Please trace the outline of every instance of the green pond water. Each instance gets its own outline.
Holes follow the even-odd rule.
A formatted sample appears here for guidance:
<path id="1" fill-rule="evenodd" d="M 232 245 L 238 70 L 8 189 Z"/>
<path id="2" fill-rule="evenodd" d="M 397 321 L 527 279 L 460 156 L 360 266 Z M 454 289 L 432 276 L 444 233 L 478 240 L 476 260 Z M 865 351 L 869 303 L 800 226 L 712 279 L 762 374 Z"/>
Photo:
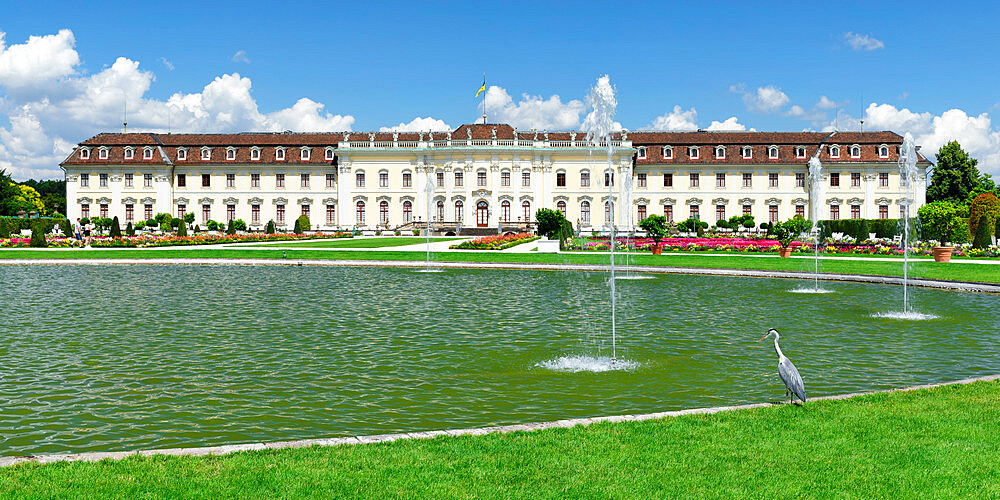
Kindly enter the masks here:
<path id="1" fill-rule="evenodd" d="M 577 272 L 457 270 L 422 275 L 409 269 L 142 265 L 138 266 L 0 266 L 0 305 L 0 455 L 179 447 L 481 426 L 779 400 L 785 395 L 771 341 L 756 342 L 770 326 L 782 332 L 781 347 L 801 371 L 809 396 L 928 383 L 1000 372 L 1000 296 L 919 289 L 911 291 L 914 309 L 940 317 L 922 322 L 871 317 L 899 307 L 900 287 L 836 283 L 823 284 L 835 293 L 814 295 L 787 292 L 812 282 L 764 279 L 673 275 L 619 282 L 618 356 L 638 364 L 629 371 L 571 372 L 548 369 L 562 357 L 610 355 L 607 274 Z"/>

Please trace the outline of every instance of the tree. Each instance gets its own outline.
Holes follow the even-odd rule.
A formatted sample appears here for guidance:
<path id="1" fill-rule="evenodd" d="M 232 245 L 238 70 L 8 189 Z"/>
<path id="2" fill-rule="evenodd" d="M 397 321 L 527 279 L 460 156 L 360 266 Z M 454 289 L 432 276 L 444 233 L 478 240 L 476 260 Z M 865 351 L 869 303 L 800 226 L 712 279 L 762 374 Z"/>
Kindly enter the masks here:
<path id="1" fill-rule="evenodd" d="M 184 222 L 188 224 L 192 224 L 195 220 L 195 214 L 192 212 L 190 212 L 185 214 L 183 218 Z"/>
<path id="2" fill-rule="evenodd" d="M 275 225 L 273 221 L 274 220 L 269 220 L 265 228 L 265 234 L 274 234 L 275 232 Z"/>
<path id="3" fill-rule="evenodd" d="M 246 231 L 247 227 L 247 224 L 241 219 L 236 219 L 232 222 L 234 226 L 237 231 Z"/>
<path id="4" fill-rule="evenodd" d="M 646 231 L 649 236 L 653 239 L 654 243 L 658 246 L 663 237 L 667 235 L 667 222 L 665 216 L 656 214 L 652 214 L 643 219 L 639 223 L 639 227 Z"/>
<path id="5" fill-rule="evenodd" d="M 543 208 L 536 210 L 535 218 L 537 222 L 537 231 L 539 235 L 547 237 L 551 240 L 558 233 L 563 226 L 563 222 L 567 220 L 561 211 Z"/>
<path id="6" fill-rule="evenodd" d="M 973 248 L 986 249 L 992 244 L 992 226 L 988 222 L 987 216 L 985 214 L 980 216 L 974 238 L 972 244 Z"/>
<path id="7" fill-rule="evenodd" d="M 296 225 L 297 229 L 295 229 L 295 233 L 299 234 L 311 228 L 309 217 L 305 215 L 300 215 L 296 220 Z"/>
<path id="8" fill-rule="evenodd" d="M 984 193 L 975 197 L 970 204 L 969 225 L 971 234 L 977 234 L 977 227 L 982 216 L 986 216 L 986 222 L 991 229 L 994 226 L 1000 214 L 1000 200 L 993 193 Z"/>
<path id="9" fill-rule="evenodd" d="M 116 239 L 122 237 L 119 220 L 117 216 L 115 216 L 112 221 L 110 229 L 110 236 Z"/>
<path id="10" fill-rule="evenodd" d="M 963 231 L 968 232 L 968 226 L 962 215 L 961 209 L 952 202 L 944 201 L 936 201 L 923 206 L 917 211 L 924 233 L 925 239 L 939 240 L 943 246 L 950 242 L 960 241 L 964 236 Z"/>
<path id="11" fill-rule="evenodd" d="M 302 232 L 301 223 L 299 219 L 296 219 L 294 223 L 293 232 L 295 234 L 299 234 Z"/>
<path id="12" fill-rule="evenodd" d="M 928 202 L 941 201 L 947 201 L 958 204 L 964 203 L 972 192 L 978 189 L 992 191 L 995 187 L 988 174 L 981 174 L 977 167 L 978 160 L 972 158 L 961 147 L 957 141 L 951 141 L 941 147 L 937 155 L 937 164 L 934 169 L 931 179 L 931 183 L 926 192 Z"/>

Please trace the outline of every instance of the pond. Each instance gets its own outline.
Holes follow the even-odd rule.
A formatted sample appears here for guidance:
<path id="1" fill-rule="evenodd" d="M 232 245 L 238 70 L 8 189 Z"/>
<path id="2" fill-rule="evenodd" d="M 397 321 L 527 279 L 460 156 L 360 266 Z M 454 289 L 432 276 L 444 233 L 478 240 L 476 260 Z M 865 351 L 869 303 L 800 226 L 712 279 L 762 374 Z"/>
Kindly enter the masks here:
<path id="1" fill-rule="evenodd" d="M 756 342 L 771 326 L 782 332 L 781 347 L 801 371 L 809 396 L 896 387 L 1000 373 L 1000 296 L 921 289 L 912 291 L 913 308 L 940 318 L 926 321 L 902 321 L 871 316 L 892 309 L 901 299 L 900 287 L 845 283 L 825 283 L 833 293 L 819 295 L 788 293 L 802 284 L 788 280 L 680 275 L 619 282 L 618 354 L 637 365 L 627 371 L 569 372 L 550 369 L 561 356 L 610 355 L 607 274 L 581 272 L 461 270 L 422 275 L 410 269 L 145 265 L 141 266 L 0 266 L 2 318 L 0 329 L 0 455 L 166 448 L 484 426 L 779 400 L 784 396 L 771 341 Z"/>

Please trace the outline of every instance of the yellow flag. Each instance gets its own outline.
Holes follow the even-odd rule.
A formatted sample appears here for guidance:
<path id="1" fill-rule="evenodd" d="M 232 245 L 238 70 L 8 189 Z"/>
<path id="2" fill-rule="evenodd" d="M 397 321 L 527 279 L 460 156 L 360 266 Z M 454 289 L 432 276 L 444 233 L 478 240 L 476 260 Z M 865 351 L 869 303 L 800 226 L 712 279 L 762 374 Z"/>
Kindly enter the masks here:
<path id="1" fill-rule="evenodd" d="M 477 99 L 479 95 L 479 94 L 484 91 L 486 90 L 485 79 L 483 84 L 477 92 L 476 95 Z"/>

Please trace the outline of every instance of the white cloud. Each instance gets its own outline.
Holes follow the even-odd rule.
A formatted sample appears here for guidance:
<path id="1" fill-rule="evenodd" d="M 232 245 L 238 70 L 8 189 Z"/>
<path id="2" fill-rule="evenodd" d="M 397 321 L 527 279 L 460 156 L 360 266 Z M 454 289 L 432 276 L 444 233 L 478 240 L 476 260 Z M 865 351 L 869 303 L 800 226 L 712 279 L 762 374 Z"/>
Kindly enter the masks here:
<path id="1" fill-rule="evenodd" d="M 755 92 L 746 91 L 744 84 L 730 86 L 730 91 L 734 93 L 741 94 L 744 102 L 749 110 L 765 113 L 776 111 L 788 104 L 789 100 L 788 96 L 778 88 L 772 85 L 764 87 L 758 87 Z"/>
<path id="2" fill-rule="evenodd" d="M 547 99 L 522 93 L 521 100 L 515 103 L 509 93 L 504 88 L 496 86 L 490 86 L 486 94 L 485 100 L 488 119 L 492 122 L 507 123 L 520 129 L 558 130 L 576 128 L 580 123 L 580 115 L 585 111 L 586 107 L 583 101 L 574 99 L 563 103 L 559 95 L 552 95 Z"/>
<path id="3" fill-rule="evenodd" d="M 380 127 L 379 132 L 415 132 L 438 131 L 450 131 L 454 128 L 441 120 L 430 117 L 425 118 L 417 117 L 407 123 L 399 123 L 398 125 L 390 127 Z"/>
<path id="4" fill-rule="evenodd" d="M 161 57 L 160 60 L 168 70 L 173 71 L 175 68 L 174 64 L 172 63 L 164 57 Z"/>
<path id="5" fill-rule="evenodd" d="M 733 116 L 722 122 L 712 121 L 711 124 L 704 130 L 713 131 L 745 131 L 746 127 L 738 122 L 737 117 Z"/>
<path id="6" fill-rule="evenodd" d="M 988 112 L 973 116 L 960 109 L 950 109 L 937 116 L 928 112 L 918 113 L 905 108 L 899 109 L 892 105 L 871 103 L 865 111 L 865 130 L 890 130 L 902 135 L 908 132 L 912 133 L 923 154 L 932 160 L 940 147 L 951 140 L 957 140 L 966 151 L 979 160 L 979 169 L 995 176 L 1000 175 L 1000 131 L 993 127 Z M 857 119 L 846 115 L 842 115 L 825 130 L 832 130 L 835 125 L 840 130 L 858 130 L 860 124 Z"/>
<path id="7" fill-rule="evenodd" d="M 74 49 L 75 39 L 71 30 L 64 29 L 53 35 L 31 36 L 26 43 L 6 46 L 4 33 L 0 31 L 0 85 L 11 91 L 26 87 L 33 87 L 46 82 L 69 76 L 75 73 L 75 68 L 79 63 L 79 56 Z"/>
<path id="8" fill-rule="evenodd" d="M 848 32 L 843 35 L 844 41 L 855 50 L 860 51 L 869 51 L 884 48 L 884 43 L 880 40 L 870 36 L 851 32 Z"/>
<path id="9" fill-rule="evenodd" d="M 250 63 L 250 60 L 247 55 L 245 50 L 238 50 L 232 57 L 232 62 L 243 63 Z"/>
<path id="10" fill-rule="evenodd" d="M 697 122 L 697 113 L 695 109 L 684 110 L 681 106 L 675 105 L 672 112 L 656 117 L 648 127 L 653 130 L 674 131 L 693 131 L 698 129 Z"/>
<path id="11" fill-rule="evenodd" d="M 821 109 L 831 109 L 835 108 L 839 106 L 839 104 L 831 100 L 824 95 L 822 95 L 817 103 L 816 103 L 815 107 Z"/>
<path id="12" fill-rule="evenodd" d="M 355 120 L 353 116 L 324 112 L 324 104 L 302 97 L 290 107 L 270 112 L 261 112 L 251 92 L 251 80 L 236 73 L 218 76 L 197 93 L 176 93 L 163 102 L 146 96 L 156 78 L 152 72 L 141 69 L 139 62 L 120 57 L 110 66 L 93 75 L 79 76 L 75 68 L 79 59 L 73 46 L 73 33 L 65 29 L 57 35 L 30 38 L 28 43 L 1 51 L 0 58 L 7 57 L 13 51 L 15 63 L 6 58 L 0 77 L 0 87 L 7 91 L 6 97 L 0 100 L 0 113 L 5 114 L 10 124 L 5 128 L 0 121 L 0 169 L 5 169 L 17 179 L 61 177 L 58 165 L 70 152 L 74 144 L 100 132 L 121 130 L 125 107 L 129 131 L 165 132 L 169 130 L 191 132 L 282 131 L 350 131 Z M 33 83 L 28 75 L 5 69 L 25 67 L 23 62 L 54 54 L 63 62 L 60 70 L 40 69 Z M 56 49 L 53 40 L 68 43 L 71 54 Z M 31 88 L 32 92 L 11 92 L 21 88 Z M 50 40 L 43 44 L 33 40 Z"/>

